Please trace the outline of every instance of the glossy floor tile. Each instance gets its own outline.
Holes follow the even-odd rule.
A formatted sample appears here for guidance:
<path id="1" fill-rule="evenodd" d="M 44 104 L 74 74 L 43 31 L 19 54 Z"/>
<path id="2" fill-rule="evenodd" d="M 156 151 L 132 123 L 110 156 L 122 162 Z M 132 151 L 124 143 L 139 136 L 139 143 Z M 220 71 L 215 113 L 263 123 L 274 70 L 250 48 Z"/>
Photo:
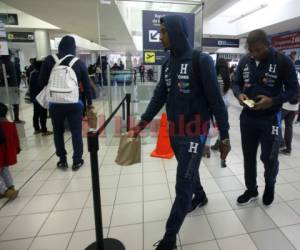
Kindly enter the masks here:
<path id="1" fill-rule="evenodd" d="M 279 156 L 280 166 L 274 203 L 270 206 L 264 206 L 261 201 L 264 188 L 264 168 L 259 159 L 260 148 L 258 152 L 257 161 L 259 200 L 246 206 L 238 206 L 235 199 L 245 191 L 244 180 L 243 159 L 240 140 L 239 119 L 240 106 L 232 98 L 229 113 L 231 127 L 230 131 L 232 150 L 227 160 L 228 168 L 220 168 L 219 152 L 211 152 L 211 158 L 202 160 L 199 172 L 202 185 L 208 197 L 208 203 L 205 207 L 196 209 L 186 217 L 177 238 L 177 250 L 281 250 L 300 249 L 300 157 L 296 154 L 300 149 L 300 126 L 294 126 L 293 153 L 289 156 Z M 75 173 L 70 167 L 65 171 L 56 168 L 56 159 L 52 137 L 35 136 L 31 125 L 32 107 L 24 103 L 25 130 L 27 137 L 22 140 L 22 150 L 17 165 L 11 168 L 16 187 L 20 189 L 19 196 L 16 200 L 9 202 L 0 198 L 0 250 L 46 250 L 50 249 L 61 250 L 82 250 L 95 241 L 95 221 L 90 161 L 85 137 L 84 141 L 84 155 L 85 165 Z M 142 138 L 142 163 L 131 166 L 119 166 L 114 162 L 118 149 L 118 138 L 100 138 L 99 161 L 100 165 L 99 174 L 100 179 L 102 220 L 104 238 L 112 237 L 120 240 L 128 250 L 154 250 L 153 244 L 162 239 L 175 195 L 175 187 L 177 163 L 174 157 L 170 159 L 153 158 L 149 155 L 156 148 L 156 138 Z M 71 165 L 72 145 L 70 132 L 66 131 L 65 137 L 69 163 Z M 108 113 L 106 101 L 96 100 L 95 106 L 99 113 Z M 144 110 L 139 109 L 138 114 Z"/>

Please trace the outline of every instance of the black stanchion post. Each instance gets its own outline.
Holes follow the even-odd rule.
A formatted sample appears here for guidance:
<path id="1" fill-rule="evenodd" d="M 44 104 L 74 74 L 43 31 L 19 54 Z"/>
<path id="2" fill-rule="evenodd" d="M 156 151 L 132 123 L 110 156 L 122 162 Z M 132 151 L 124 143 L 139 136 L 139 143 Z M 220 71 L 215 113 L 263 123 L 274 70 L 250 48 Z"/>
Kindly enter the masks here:
<path id="1" fill-rule="evenodd" d="M 125 120 L 125 104 L 123 101 L 122 106 L 122 120 Z"/>
<path id="2" fill-rule="evenodd" d="M 94 211 L 95 221 L 96 241 L 89 245 L 85 250 L 125 250 L 124 245 L 119 241 L 115 239 L 108 239 L 110 238 L 103 239 L 102 215 L 101 208 L 100 184 L 99 180 L 98 157 L 99 143 L 98 136 L 98 132 L 89 132 L 87 137 L 88 143 L 88 150 L 90 153 L 90 162 L 91 166 L 92 184 L 93 195 Z"/>
<path id="3" fill-rule="evenodd" d="M 127 131 L 129 131 L 130 127 L 130 108 L 131 96 L 130 94 L 126 94 L 126 115 L 127 127 Z"/>

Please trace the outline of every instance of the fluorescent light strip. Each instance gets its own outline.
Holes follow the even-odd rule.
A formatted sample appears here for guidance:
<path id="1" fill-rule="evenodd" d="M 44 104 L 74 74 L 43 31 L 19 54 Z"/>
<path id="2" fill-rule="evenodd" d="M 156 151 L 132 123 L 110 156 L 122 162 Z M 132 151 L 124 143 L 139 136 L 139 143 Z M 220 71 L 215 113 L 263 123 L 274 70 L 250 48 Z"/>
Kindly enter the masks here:
<path id="1" fill-rule="evenodd" d="M 267 4 L 263 4 L 243 14 L 236 18 L 229 21 L 228 23 L 233 23 L 241 19 L 254 13 L 258 11 L 267 7 L 269 5 Z"/>
<path id="2" fill-rule="evenodd" d="M 160 3 L 177 4 L 192 5 L 196 5 L 201 4 L 202 1 L 200 0 L 187 0 L 183 1 L 177 0 L 179 1 L 169 0 L 136 0 L 132 1 L 128 0 L 116 0 L 116 2 L 137 2 Z"/>

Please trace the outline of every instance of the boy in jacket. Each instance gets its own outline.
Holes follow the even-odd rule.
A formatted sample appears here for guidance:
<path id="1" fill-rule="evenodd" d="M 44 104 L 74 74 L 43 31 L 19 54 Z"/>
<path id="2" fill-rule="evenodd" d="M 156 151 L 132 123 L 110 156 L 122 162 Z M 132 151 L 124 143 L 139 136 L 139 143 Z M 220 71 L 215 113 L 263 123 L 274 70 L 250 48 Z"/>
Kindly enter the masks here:
<path id="1" fill-rule="evenodd" d="M 245 205 L 252 201 L 257 199 L 258 195 L 256 177 L 257 175 L 256 160 L 257 150 L 260 143 L 261 146 L 261 156 L 260 158 L 264 165 L 265 171 L 265 188 L 263 196 L 263 205 L 269 205 L 273 202 L 276 178 L 279 170 L 278 154 L 281 141 L 281 108 L 283 103 L 291 100 L 297 95 L 298 89 L 298 83 L 295 68 L 292 61 L 286 56 L 281 54 L 271 47 L 266 34 L 263 30 L 254 30 L 248 35 L 247 42 L 249 54 L 242 58 L 237 68 L 236 77 L 234 81 L 232 89 L 236 97 L 244 107 L 240 117 L 240 123 L 242 147 L 244 160 L 244 172 L 245 183 L 247 190 L 237 199 L 237 203 L 241 205 Z M 254 101 L 254 105 L 248 106 L 244 103 L 250 100 Z"/>
<path id="2" fill-rule="evenodd" d="M 0 143 L 0 198 L 8 198 L 10 201 L 16 198 L 18 194 L 18 190 L 15 189 L 13 179 L 11 174 L 9 168 L 17 163 L 17 154 L 19 154 L 21 150 L 20 147 L 20 143 L 17 131 L 16 126 L 13 122 L 8 121 L 6 118 L 8 110 L 7 106 L 0 102 L 0 129 L 2 133 L 3 139 Z"/>
<path id="3" fill-rule="evenodd" d="M 229 131 L 228 115 L 221 95 L 219 89 L 213 60 L 207 55 L 198 52 L 194 52 L 188 40 L 187 22 L 184 17 L 176 15 L 162 17 L 160 28 L 160 39 L 166 50 L 170 50 L 170 56 L 167 61 L 163 64 L 160 80 L 155 90 L 152 98 L 145 112 L 141 117 L 140 123 L 129 131 L 129 136 L 135 136 L 150 122 L 165 104 L 168 118 L 171 144 L 178 162 L 176 182 L 176 196 L 166 226 L 166 232 L 163 238 L 157 245 L 157 250 L 171 250 L 176 249 L 176 236 L 180 229 L 186 215 L 197 207 L 205 205 L 208 201 L 200 181 L 199 168 L 203 150 L 205 143 L 209 124 L 212 114 L 216 117 L 220 130 L 222 157 L 226 157 L 230 147 L 228 129 Z M 196 58 L 196 65 L 192 65 L 193 58 Z"/>

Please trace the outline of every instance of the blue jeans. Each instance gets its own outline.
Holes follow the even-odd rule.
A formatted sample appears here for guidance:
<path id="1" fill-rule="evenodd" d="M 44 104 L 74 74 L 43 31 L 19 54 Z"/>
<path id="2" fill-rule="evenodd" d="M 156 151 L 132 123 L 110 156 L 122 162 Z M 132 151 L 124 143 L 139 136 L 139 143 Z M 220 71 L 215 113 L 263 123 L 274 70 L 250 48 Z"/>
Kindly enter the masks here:
<path id="1" fill-rule="evenodd" d="M 194 137 L 186 136 L 187 137 L 179 136 L 170 136 L 172 147 L 178 162 L 177 171 L 175 191 L 176 189 L 176 196 L 166 226 L 166 231 L 164 239 L 168 241 L 172 241 L 176 240 L 176 234 L 178 233 L 186 215 L 191 208 L 191 202 L 194 194 L 194 198 L 201 198 L 204 193 L 203 188 L 200 181 L 199 170 L 200 163 L 204 146 L 206 140 L 206 136 L 198 136 Z"/>
<path id="2" fill-rule="evenodd" d="M 2 167 L 4 168 L 0 168 L 0 194 L 3 195 L 7 189 L 12 187 L 13 186 L 14 186 L 13 180 L 9 170 L 9 167 Z"/>
<path id="3" fill-rule="evenodd" d="M 64 138 L 64 122 L 66 118 L 72 135 L 73 153 L 73 163 L 78 163 L 82 158 L 83 152 L 82 129 L 82 120 L 83 106 L 80 102 L 75 104 L 51 104 L 49 110 L 53 126 L 54 140 L 56 150 L 56 154 L 60 159 L 60 161 L 67 161 L 66 155 L 67 153 L 65 149 Z"/>

